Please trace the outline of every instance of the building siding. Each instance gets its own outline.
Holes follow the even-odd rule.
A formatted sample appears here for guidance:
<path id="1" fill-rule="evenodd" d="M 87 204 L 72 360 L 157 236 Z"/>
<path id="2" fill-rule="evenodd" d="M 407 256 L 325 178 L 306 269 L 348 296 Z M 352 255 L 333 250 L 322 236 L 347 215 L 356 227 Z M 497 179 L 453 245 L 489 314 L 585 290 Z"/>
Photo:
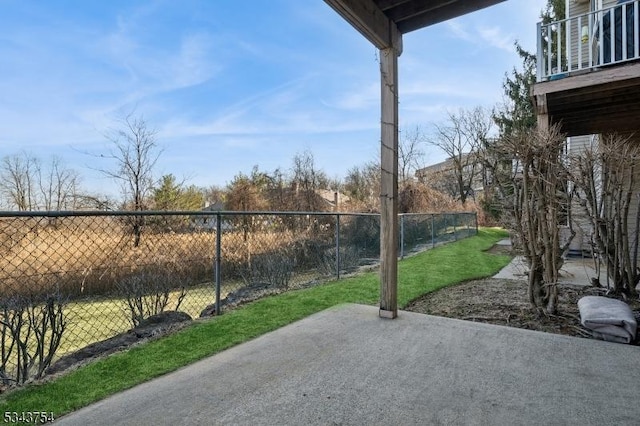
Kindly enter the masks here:
<path id="1" fill-rule="evenodd" d="M 567 36 L 567 40 L 565 46 L 571 46 L 570 58 L 571 70 L 579 69 L 579 59 L 582 65 L 580 69 L 589 66 L 589 47 L 587 43 L 583 43 L 580 41 L 581 37 L 581 26 L 588 26 L 588 19 L 583 19 L 583 22 L 578 22 L 577 18 L 568 21 L 569 28 L 564 28 Z M 590 1 L 580 3 L 572 0 L 567 0 L 566 9 L 567 17 L 572 18 L 590 12 Z M 580 59 L 578 50 L 582 51 Z M 570 39 L 574 43 L 569 43 Z"/>
<path id="2" fill-rule="evenodd" d="M 581 206 L 576 197 L 574 197 L 571 202 L 572 220 L 573 229 L 576 235 L 571 246 L 572 250 L 582 250 L 588 253 L 591 249 L 591 236 L 593 232 L 590 220 L 586 214 L 583 207 Z M 585 135 L 568 138 L 567 147 L 567 153 L 570 161 L 573 158 L 581 155 L 585 150 L 592 149 L 597 149 L 598 138 L 594 135 Z"/>

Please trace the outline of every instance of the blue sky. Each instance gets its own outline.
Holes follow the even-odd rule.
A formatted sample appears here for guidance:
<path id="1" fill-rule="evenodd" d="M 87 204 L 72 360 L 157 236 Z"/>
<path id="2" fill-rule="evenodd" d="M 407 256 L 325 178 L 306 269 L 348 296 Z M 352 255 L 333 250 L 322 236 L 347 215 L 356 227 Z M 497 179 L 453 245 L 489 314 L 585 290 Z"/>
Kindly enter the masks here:
<path id="1" fill-rule="evenodd" d="M 117 118 L 134 110 L 156 129 L 158 144 L 164 149 L 157 166 L 158 175 L 172 173 L 197 185 L 225 185 L 239 172 L 248 173 L 256 163 L 261 170 L 290 169 L 293 156 L 306 150 L 314 154 L 317 165 L 331 177 L 343 177 L 348 169 L 379 157 L 380 88 L 377 50 L 321 0 L 158 0 L 154 1 L 0 0 L 0 157 L 27 150 L 45 161 L 54 154 L 82 175 L 84 188 L 113 194 L 115 186 L 93 170 L 110 166 L 84 153 L 105 153 L 110 148 L 104 134 L 115 125 Z M 521 63 L 512 46 L 517 38 L 530 52 L 535 49 L 535 25 L 546 0 L 509 0 L 492 8 L 404 35 L 404 51 L 400 59 L 400 129 L 421 126 L 427 133 L 431 122 L 442 122 L 446 111 L 477 106 L 491 107 L 502 100 L 503 74 Z M 437 151 L 426 149 L 425 165 L 443 159 Z"/>

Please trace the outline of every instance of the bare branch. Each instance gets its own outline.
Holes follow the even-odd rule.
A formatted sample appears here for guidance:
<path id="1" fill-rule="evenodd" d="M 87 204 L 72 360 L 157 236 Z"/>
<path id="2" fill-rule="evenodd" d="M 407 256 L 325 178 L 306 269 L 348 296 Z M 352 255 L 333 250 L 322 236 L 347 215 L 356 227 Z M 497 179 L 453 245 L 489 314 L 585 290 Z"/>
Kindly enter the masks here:
<path id="1" fill-rule="evenodd" d="M 406 182 L 411 179 L 416 170 L 421 166 L 421 162 L 424 156 L 424 152 L 420 147 L 425 143 L 426 138 L 421 128 L 417 126 L 415 128 L 408 130 L 402 131 L 399 146 L 398 145 L 399 153 L 398 151 L 399 170 L 400 174 L 399 179 L 401 183 Z"/>
<path id="2" fill-rule="evenodd" d="M 471 110 L 461 110 L 457 113 L 449 112 L 446 122 L 433 124 L 433 133 L 427 142 L 445 153 L 451 165 L 445 178 L 448 182 L 449 194 L 457 198 L 465 205 L 467 198 L 474 196 L 473 183 L 481 171 L 480 154 L 486 145 L 490 134 L 493 130 L 493 122 L 489 112 L 481 107 L 477 107 Z M 452 180 L 455 185 L 450 185 Z M 446 188 L 442 186 L 441 190 Z"/>

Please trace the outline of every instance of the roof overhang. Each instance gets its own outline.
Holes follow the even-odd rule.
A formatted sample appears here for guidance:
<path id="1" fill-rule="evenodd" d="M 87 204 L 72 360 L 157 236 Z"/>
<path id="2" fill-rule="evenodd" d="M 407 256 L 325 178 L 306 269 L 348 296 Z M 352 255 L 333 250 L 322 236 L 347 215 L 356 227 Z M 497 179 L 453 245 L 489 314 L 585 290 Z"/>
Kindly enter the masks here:
<path id="1" fill-rule="evenodd" d="M 384 49 L 393 47 L 401 51 L 401 35 L 503 2 L 504 0 L 325 0 L 332 8 L 361 33 L 375 46 L 380 49 Z"/>

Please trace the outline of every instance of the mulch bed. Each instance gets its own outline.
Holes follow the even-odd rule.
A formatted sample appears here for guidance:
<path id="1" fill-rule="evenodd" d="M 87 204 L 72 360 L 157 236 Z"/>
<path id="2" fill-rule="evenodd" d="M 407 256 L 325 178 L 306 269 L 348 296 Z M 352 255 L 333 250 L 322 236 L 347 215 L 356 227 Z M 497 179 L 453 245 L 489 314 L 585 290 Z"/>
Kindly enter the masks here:
<path id="1" fill-rule="evenodd" d="M 433 315 L 539 331 L 581 337 L 591 338 L 591 333 L 580 324 L 580 316 L 577 303 L 581 297 L 589 295 L 606 295 L 607 289 L 598 287 L 561 285 L 559 289 L 558 314 L 550 316 L 537 313 L 529 304 L 527 293 L 527 282 L 523 280 L 499 279 L 490 278 L 470 281 L 447 287 L 423 296 L 409 304 L 406 310 Z M 640 314 L 640 300 L 626 300 L 638 318 Z M 499 254 L 508 253 L 509 247 L 495 246 L 487 252 Z"/>

